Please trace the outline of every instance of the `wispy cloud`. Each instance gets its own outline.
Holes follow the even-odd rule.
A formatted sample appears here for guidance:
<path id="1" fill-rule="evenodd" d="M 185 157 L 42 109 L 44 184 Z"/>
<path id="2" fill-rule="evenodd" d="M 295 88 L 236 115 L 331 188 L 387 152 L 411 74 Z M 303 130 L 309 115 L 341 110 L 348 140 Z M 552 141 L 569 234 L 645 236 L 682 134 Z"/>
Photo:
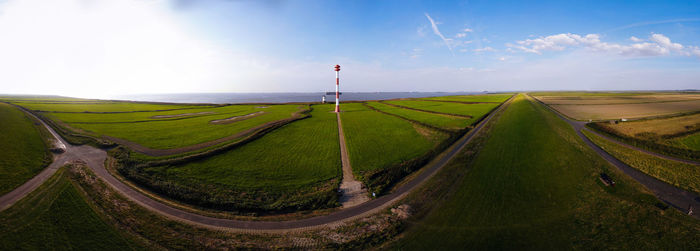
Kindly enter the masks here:
<path id="1" fill-rule="evenodd" d="M 443 41 L 444 43 L 453 55 L 454 55 L 454 53 L 450 44 L 452 39 L 446 38 L 440 31 L 436 23 L 431 17 L 428 13 L 424 13 L 427 18 L 431 24 L 432 29 L 435 35 L 439 36 Z"/>
<path id="2" fill-rule="evenodd" d="M 669 38 L 662 34 L 652 34 L 649 39 L 650 42 L 644 42 L 644 40 L 634 37 L 629 38 L 636 43 L 628 44 L 610 43 L 601 41 L 599 34 L 588 34 L 584 36 L 576 34 L 566 33 L 518 41 L 514 44 L 507 44 L 508 47 L 531 53 L 540 54 L 545 51 L 561 51 L 569 48 L 578 47 L 582 47 L 592 51 L 610 53 L 625 56 L 662 56 L 671 54 L 671 52 L 681 55 L 689 56 L 694 53 L 693 49 L 685 47 L 678 43 L 673 43 Z"/>
<path id="3" fill-rule="evenodd" d="M 606 31 L 606 33 L 609 32 L 617 31 L 631 28 L 644 26 L 651 25 L 661 24 L 672 23 L 693 22 L 700 22 L 700 18 L 685 18 L 681 19 L 676 19 L 664 20 L 656 21 L 640 22 L 622 26 L 614 28 L 610 30 Z"/>
<path id="4" fill-rule="evenodd" d="M 496 51 L 496 49 L 486 46 L 488 47 L 479 48 L 472 50 L 477 53 L 487 52 L 491 52 Z"/>

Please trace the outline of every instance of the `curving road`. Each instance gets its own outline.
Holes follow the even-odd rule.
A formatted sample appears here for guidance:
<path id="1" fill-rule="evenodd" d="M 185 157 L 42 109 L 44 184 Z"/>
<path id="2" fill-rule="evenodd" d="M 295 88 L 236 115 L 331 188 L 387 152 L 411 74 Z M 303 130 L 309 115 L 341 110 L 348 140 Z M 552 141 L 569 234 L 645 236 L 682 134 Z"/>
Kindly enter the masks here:
<path id="1" fill-rule="evenodd" d="M 656 197 L 684 213 L 688 213 L 688 208 L 691 206 L 697 212 L 700 207 L 700 195 L 694 193 L 677 187 L 657 179 L 630 166 L 614 157 L 588 139 L 582 132 L 585 128 L 585 122 L 572 120 L 535 98 L 528 95 L 531 100 L 535 100 L 542 105 L 550 110 L 573 127 L 577 135 L 591 148 L 604 159 L 616 167 L 624 173 L 637 181 L 654 193 Z M 700 219 L 700 214 L 694 213 L 693 217 Z"/>
<path id="2" fill-rule="evenodd" d="M 29 115 L 35 118 L 43 124 L 55 139 L 59 141 L 65 145 L 66 149 L 65 153 L 61 154 L 54 154 L 52 163 L 38 174 L 31 179 L 12 191 L 0 197 L 0 212 L 8 208 L 44 183 L 48 179 L 61 167 L 70 162 L 78 160 L 84 160 L 88 165 L 92 166 L 103 165 L 105 159 L 107 155 L 105 151 L 89 146 L 74 146 L 69 144 L 64 140 L 49 126 L 45 122 L 23 108 L 19 108 Z"/>
<path id="3" fill-rule="evenodd" d="M 66 152 L 58 157 L 51 166 L 23 185 L 0 199 L 0 210 L 8 207 L 32 191 L 47 179 L 61 166 L 67 162 L 77 160 L 84 160 L 95 174 L 117 191 L 137 203 L 155 212 L 172 219 L 211 228 L 253 232 L 282 232 L 333 225 L 365 216 L 383 210 L 404 197 L 413 190 L 428 180 L 460 152 L 495 114 L 509 105 L 515 94 L 487 116 L 474 128 L 457 141 L 443 154 L 429 163 L 415 178 L 398 187 L 395 191 L 387 195 L 363 203 L 353 207 L 345 208 L 330 214 L 305 219 L 286 221 L 248 221 L 214 218 L 180 210 L 154 200 L 123 183 L 106 170 L 104 164 L 107 155 L 105 151 L 89 146 L 72 146 L 66 142 L 42 121 L 42 123 L 53 135 L 67 146 Z"/>

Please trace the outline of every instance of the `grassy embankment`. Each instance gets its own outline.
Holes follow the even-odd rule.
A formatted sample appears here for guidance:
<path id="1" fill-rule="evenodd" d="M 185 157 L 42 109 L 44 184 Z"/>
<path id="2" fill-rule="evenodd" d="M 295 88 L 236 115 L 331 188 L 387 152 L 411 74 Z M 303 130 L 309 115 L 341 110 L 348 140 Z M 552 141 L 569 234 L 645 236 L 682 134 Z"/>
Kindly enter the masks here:
<path id="1" fill-rule="evenodd" d="M 640 170 L 645 173 L 658 179 L 681 188 L 692 191 L 700 194 L 700 169 L 696 166 L 671 160 L 663 159 L 619 145 L 605 139 L 586 130 L 582 132 L 597 145 L 618 159 L 635 168 Z"/>
<path id="2" fill-rule="evenodd" d="M 229 211 L 248 212 L 281 212 L 332 207 L 337 205 L 337 189 L 341 172 L 337 125 L 335 116 L 330 105 L 314 106 L 310 117 L 284 126 L 242 146 L 199 160 L 178 164 L 148 167 L 122 167 L 121 173 L 132 180 L 159 193 L 178 200 L 203 207 Z"/>
<path id="3" fill-rule="evenodd" d="M 422 98 L 422 100 L 448 101 L 465 102 L 486 102 L 501 103 L 505 101 L 514 94 L 488 94 L 486 95 L 472 95 L 450 96 L 442 96 L 438 97 Z"/>
<path id="4" fill-rule="evenodd" d="M 50 134 L 32 119 L 23 112 L 15 107 L 4 103 L 0 103 L 0 195 L 6 193 L 19 186 L 38 173 L 46 166 L 51 163 L 52 159 L 50 152 L 48 152 L 49 142 L 45 138 L 50 137 Z"/>
<path id="5" fill-rule="evenodd" d="M 654 205 L 659 203 L 652 195 L 645 193 L 640 185 L 618 171 L 598 156 L 577 137 L 571 127 L 538 104 L 532 103 L 522 97 L 517 98 L 494 125 L 481 150 L 473 161 L 460 158 L 446 167 L 450 174 L 440 174 L 436 177 L 459 177 L 447 190 L 447 195 L 431 197 L 430 204 L 435 207 L 422 217 L 409 220 L 407 231 L 394 248 L 419 250 L 432 249 L 612 249 L 691 249 L 700 245 L 700 223 L 671 209 L 663 211 Z M 605 187 L 598 179 L 600 172 L 607 172 L 618 184 L 614 187 Z M 464 150 L 462 156 L 473 152 Z"/>
<path id="6" fill-rule="evenodd" d="M 129 238 L 124 236 L 120 231 L 106 223 L 93 209 L 69 178 L 65 169 L 61 168 L 39 188 L 17 203 L 0 214 L 0 249 L 5 250 L 131 250 L 138 248 Z"/>

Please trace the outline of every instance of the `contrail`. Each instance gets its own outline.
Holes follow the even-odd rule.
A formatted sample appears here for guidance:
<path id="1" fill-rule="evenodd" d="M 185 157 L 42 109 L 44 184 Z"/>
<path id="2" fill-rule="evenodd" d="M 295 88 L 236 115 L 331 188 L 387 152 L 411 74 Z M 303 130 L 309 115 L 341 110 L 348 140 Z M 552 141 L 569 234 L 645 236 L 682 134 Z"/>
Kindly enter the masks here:
<path id="1" fill-rule="evenodd" d="M 428 13 L 424 13 L 428 20 L 430 21 L 434 34 L 438 35 L 443 41 L 454 57 L 454 54 L 451 46 L 448 40 L 452 40 L 451 39 L 447 39 L 439 30 L 436 23 L 435 22 L 429 15 Z"/>

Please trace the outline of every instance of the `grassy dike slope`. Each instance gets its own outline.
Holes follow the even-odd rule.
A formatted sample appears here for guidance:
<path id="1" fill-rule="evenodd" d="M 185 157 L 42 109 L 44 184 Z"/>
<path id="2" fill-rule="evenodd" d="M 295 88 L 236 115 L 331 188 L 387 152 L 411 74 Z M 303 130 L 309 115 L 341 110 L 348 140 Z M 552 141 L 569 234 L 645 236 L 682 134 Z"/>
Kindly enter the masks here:
<path id="1" fill-rule="evenodd" d="M 36 190 L 5 211 L 0 213 L 0 250 L 129 250 L 137 248 L 132 243 L 120 234 L 118 230 L 105 223 L 90 206 L 67 176 L 66 170 L 62 168 L 52 177 Z"/>
<path id="2" fill-rule="evenodd" d="M 452 166 L 460 166 L 464 176 L 443 199 L 438 199 L 434 208 L 423 217 L 410 222 L 407 231 L 393 248 L 422 250 L 429 249 L 451 250 L 474 249 L 597 249 L 606 248 L 635 249 L 689 249 L 700 245 L 700 222 L 670 209 L 663 211 L 653 205 L 658 201 L 649 194 L 642 192 L 641 186 L 615 169 L 589 149 L 566 123 L 542 107 L 518 96 L 496 123 L 482 149 L 472 162 L 451 162 Z M 604 187 L 598 179 L 599 172 L 607 172 L 618 182 L 616 188 Z"/>
<path id="3" fill-rule="evenodd" d="M 0 103 L 0 194 L 4 194 L 22 184 L 42 170 L 44 166 L 51 162 L 51 156 L 47 149 L 47 146 L 42 138 L 42 133 L 39 128 L 33 124 L 34 122 L 21 111 L 13 106 L 4 103 Z"/>
<path id="4" fill-rule="evenodd" d="M 315 105 L 311 113 L 311 117 L 288 124 L 255 140 L 237 148 L 204 159 L 176 165 L 128 169 L 126 176 L 160 193 L 185 202 L 212 208 L 235 211 L 279 211 L 335 207 L 337 200 L 336 190 L 341 172 L 341 165 L 336 116 L 331 105 Z"/>

